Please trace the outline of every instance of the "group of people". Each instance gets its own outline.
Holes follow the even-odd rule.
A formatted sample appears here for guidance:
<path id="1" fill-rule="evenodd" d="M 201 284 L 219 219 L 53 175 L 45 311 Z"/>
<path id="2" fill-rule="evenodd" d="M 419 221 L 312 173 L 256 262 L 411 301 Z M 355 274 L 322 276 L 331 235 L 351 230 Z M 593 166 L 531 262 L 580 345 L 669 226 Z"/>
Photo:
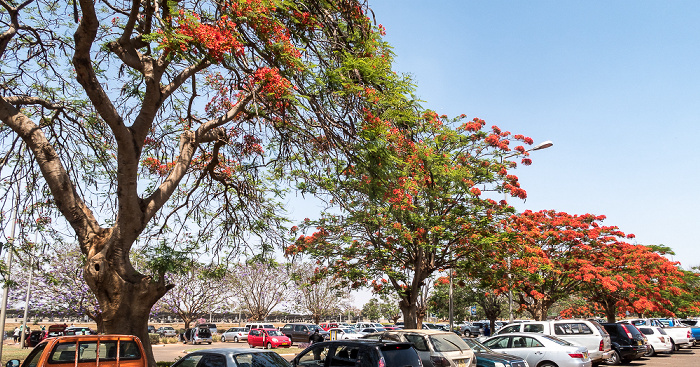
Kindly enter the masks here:
<path id="1" fill-rule="evenodd" d="M 19 325 L 21 326 L 16 327 L 13 332 L 13 338 L 15 343 L 19 343 L 24 325 Z M 25 332 L 25 338 L 26 338 L 30 335 L 31 331 L 30 327 L 28 325 L 27 328 Z"/>

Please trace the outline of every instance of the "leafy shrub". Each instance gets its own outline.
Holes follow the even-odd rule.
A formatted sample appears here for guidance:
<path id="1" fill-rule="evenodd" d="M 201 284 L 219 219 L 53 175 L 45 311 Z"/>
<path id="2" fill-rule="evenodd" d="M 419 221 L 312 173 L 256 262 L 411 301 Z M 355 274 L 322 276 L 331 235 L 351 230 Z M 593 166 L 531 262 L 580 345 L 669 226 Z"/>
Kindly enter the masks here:
<path id="1" fill-rule="evenodd" d="M 156 344 L 160 344 L 160 335 L 156 333 L 149 333 L 149 338 L 150 344 L 154 345 Z"/>

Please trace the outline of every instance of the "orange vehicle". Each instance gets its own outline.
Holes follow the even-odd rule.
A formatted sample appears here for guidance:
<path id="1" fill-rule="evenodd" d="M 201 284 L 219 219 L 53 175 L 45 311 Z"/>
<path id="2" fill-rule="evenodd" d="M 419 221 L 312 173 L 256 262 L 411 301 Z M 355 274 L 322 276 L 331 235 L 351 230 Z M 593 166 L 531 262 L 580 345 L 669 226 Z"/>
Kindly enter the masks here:
<path id="1" fill-rule="evenodd" d="M 116 367 L 147 367 L 147 359 L 141 342 L 136 336 L 126 335 L 77 335 L 73 336 L 62 336 L 45 339 L 36 346 L 22 363 L 16 359 L 8 361 L 6 367 L 84 367 L 93 366 Z"/>

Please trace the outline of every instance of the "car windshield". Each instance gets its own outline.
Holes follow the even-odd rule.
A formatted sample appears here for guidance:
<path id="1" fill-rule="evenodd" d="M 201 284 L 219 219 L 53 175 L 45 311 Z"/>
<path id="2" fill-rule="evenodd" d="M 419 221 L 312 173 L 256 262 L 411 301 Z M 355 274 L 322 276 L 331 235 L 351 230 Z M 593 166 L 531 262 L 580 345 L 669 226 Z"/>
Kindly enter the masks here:
<path id="1" fill-rule="evenodd" d="M 277 330 L 266 330 L 267 334 L 270 336 L 284 336 L 284 335 L 281 331 Z"/>
<path id="2" fill-rule="evenodd" d="M 485 353 L 490 352 L 492 352 L 492 350 L 482 344 L 475 339 L 473 338 L 463 338 L 464 342 L 475 352 Z"/>
<path id="3" fill-rule="evenodd" d="M 445 333 L 443 334 L 438 334 L 430 335 L 429 338 L 436 352 L 443 352 L 462 351 L 470 349 L 468 345 L 460 337 L 453 333 Z"/>
<path id="4" fill-rule="evenodd" d="M 308 325 L 308 329 L 314 331 L 312 330 L 317 330 L 322 331 L 324 330 L 317 325 L 313 325 L 312 323 L 312 325 Z"/>
<path id="5" fill-rule="evenodd" d="M 560 338 L 548 335 L 543 334 L 539 336 L 543 338 L 554 342 L 561 345 L 567 346 L 571 346 L 575 345 L 571 343 Z"/>
<path id="6" fill-rule="evenodd" d="M 238 366 L 245 366 L 268 367 L 291 367 L 290 363 L 276 353 L 272 352 L 265 353 L 261 352 L 262 353 L 248 353 L 235 355 L 234 358 Z"/>
<path id="7" fill-rule="evenodd" d="M 165 327 L 162 329 L 167 330 L 174 330 L 174 328 L 172 327 Z"/>

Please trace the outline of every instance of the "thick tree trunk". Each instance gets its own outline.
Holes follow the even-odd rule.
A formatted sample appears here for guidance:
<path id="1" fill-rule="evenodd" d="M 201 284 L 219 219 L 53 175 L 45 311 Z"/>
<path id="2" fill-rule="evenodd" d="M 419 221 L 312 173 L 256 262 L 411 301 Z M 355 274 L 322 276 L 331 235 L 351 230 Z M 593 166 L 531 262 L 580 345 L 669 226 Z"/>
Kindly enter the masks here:
<path id="1" fill-rule="evenodd" d="M 423 326 L 418 324 L 418 308 L 415 302 L 402 298 L 400 302 L 399 301 L 399 306 L 402 312 L 404 320 L 404 329 L 417 329 Z"/>
<path id="2" fill-rule="evenodd" d="M 119 257 L 111 256 L 112 262 L 107 261 L 103 255 L 99 253 L 88 260 L 84 274 L 87 283 L 95 294 L 100 305 L 102 324 L 105 333 L 135 335 L 141 340 L 149 360 L 149 366 L 155 367 L 155 363 L 147 329 L 150 312 L 155 302 L 163 296 L 171 286 L 165 286 L 162 280 L 158 281 L 137 272 L 127 260 L 121 259 L 118 264 L 113 264 Z"/>

